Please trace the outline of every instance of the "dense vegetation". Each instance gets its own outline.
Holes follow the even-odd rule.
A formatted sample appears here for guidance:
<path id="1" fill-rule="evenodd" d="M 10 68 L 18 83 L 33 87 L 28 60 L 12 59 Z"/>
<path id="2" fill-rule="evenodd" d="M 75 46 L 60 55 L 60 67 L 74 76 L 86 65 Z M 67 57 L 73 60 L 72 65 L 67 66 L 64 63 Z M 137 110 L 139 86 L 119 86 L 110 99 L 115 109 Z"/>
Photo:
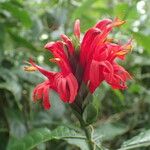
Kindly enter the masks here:
<path id="1" fill-rule="evenodd" d="M 82 131 L 78 130 L 79 123 L 73 114 L 67 104 L 61 103 L 58 96 L 53 92 L 51 99 L 52 103 L 52 107 L 49 111 L 45 111 L 38 103 L 33 103 L 31 95 L 32 91 L 36 84 L 41 82 L 43 77 L 36 72 L 32 73 L 27 73 L 22 69 L 31 56 L 41 65 L 52 70 L 57 70 L 56 66 L 47 60 L 52 57 L 50 53 L 44 50 L 43 46 L 49 41 L 55 40 L 59 38 L 60 34 L 65 33 L 71 36 L 72 32 L 72 27 L 75 19 L 79 18 L 81 22 L 81 31 L 84 33 L 87 29 L 95 24 L 99 20 L 105 18 L 113 18 L 118 17 L 121 19 L 126 20 L 126 24 L 119 29 L 115 30 L 113 36 L 119 40 L 133 39 L 133 51 L 127 56 L 126 60 L 123 64 L 125 68 L 129 71 L 133 78 L 128 84 L 128 89 L 124 91 L 116 90 L 112 90 L 105 82 L 94 94 L 94 99 L 91 103 L 99 108 L 95 113 L 90 106 L 85 115 L 89 121 L 93 122 L 97 116 L 98 121 L 92 124 L 94 125 L 93 137 L 101 148 L 99 149 L 106 149 L 115 150 L 120 148 L 120 150 L 127 149 L 148 150 L 150 146 L 150 74 L 149 70 L 150 66 L 150 35 L 150 10 L 150 5 L 149 0 L 85 0 L 25 0 L 1 0 L 0 3 L 0 150 L 10 150 L 14 149 L 23 150 L 31 149 L 42 150 L 50 149 L 59 150 L 74 150 L 78 149 L 87 150 L 87 145 L 82 135 Z M 73 136 L 75 138 L 69 138 Z"/>

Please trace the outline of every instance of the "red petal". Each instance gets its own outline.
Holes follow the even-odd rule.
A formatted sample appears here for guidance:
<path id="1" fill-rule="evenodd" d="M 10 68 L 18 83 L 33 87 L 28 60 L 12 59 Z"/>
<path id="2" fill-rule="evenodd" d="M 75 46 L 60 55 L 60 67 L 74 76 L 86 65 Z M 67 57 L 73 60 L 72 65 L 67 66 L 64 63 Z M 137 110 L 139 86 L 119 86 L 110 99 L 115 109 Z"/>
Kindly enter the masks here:
<path id="1" fill-rule="evenodd" d="M 71 39 L 66 36 L 67 35 L 62 34 L 61 37 L 66 44 L 70 53 L 72 54 L 74 51 L 74 49 Z"/>
<path id="2" fill-rule="evenodd" d="M 69 103 L 75 102 L 74 101 L 77 94 L 78 86 L 78 85 L 77 81 L 73 74 L 69 74 L 67 78 L 67 80 L 69 88 L 70 92 L 69 90 L 70 94 Z"/>
<path id="3" fill-rule="evenodd" d="M 108 24 L 112 23 L 112 20 L 108 19 L 105 19 L 100 21 L 94 26 L 96 27 L 100 29 L 100 30 L 104 30 Z"/>
<path id="4" fill-rule="evenodd" d="M 62 78 L 58 79 L 57 87 L 57 91 L 60 97 L 64 102 L 68 102 L 69 98 L 69 95 L 67 89 L 67 83 L 65 78 Z"/>
<path id="5" fill-rule="evenodd" d="M 50 109 L 49 95 L 49 87 L 45 87 L 43 91 L 43 105 L 45 109 Z"/>
<path id="6" fill-rule="evenodd" d="M 101 64 L 97 61 L 95 61 L 93 60 L 90 67 L 90 76 L 89 81 L 90 79 L 90 83 L 89 87 L 91 92 L 93 93 L 95 90 L 100 84 L 103 80 L 104 80 L 103 75 L 102 73 L 103 69 L 99 64 Z"/>
<path id="7" fill-rule="evenodd" d="M 74 35 L 78 38 L 80 39 L 80 20 L 78 18 L 75 22 L 74 27 Z"/>
<path id="8" fill-rule="evenodd" d="M 102 44 L 99 48 L 99 49 L 96 50 L 93 55 L 93 59 L 99 61 L 105 61 L 107 59 L 108 55 L 108 50 L 105 44 L 103 46 Z"/>
<path id="9" fill-rule="evenodd" d="M 93 60 L 90 67 L 90 82 L 94 85 L 95 85 L 96 88 L 99 84 L 99 62 Z"/>
<path id="10" fill-rule="evenodd" d="M 33 93 L 33 100 L 36 101 L 37 99 L 41 99 L 42 97 L 42 91 L 43 88 L 45 83 L 44 81 L 43 83 L 39 84 L 34 88 Z M 40 92 L 38 92 L 38 91 L 40 88 L 41 90 Z M 40 95 L 39 93 L 40 93 L 41 93 Z"/>
<path id="11" fill-rule="evenodd" d="M 48 71 L 41 67 L 35 64 L 32 59 L 30 59 L 30 63 L 35 67 L 45 76 L 50 80 L 54 80 L 53 79 L 56 73 Z"/>
<path id="12" fill-rule="evenodd" d="M 85 35 L 82 41 L 81 45 L 80 58 L 80 62 L 83 67 L 84 67 L 86 62 L 89 61 L 89 56 L 94 52 L 91 45 L 93 41 L 100 32 L 99 30 L 95 28 L 92 28 L 88 30 Z"/>
<path id="13" fill-rule="evenodd" d="M 50 42 L 48 43 L 43 47 L 46 49 L 51 50 L 52 46 L 56 43 L 54 42 Z"/>
<path id="14" fill-rule="evenodd" d="M 64 61 L 68 62 L 68 57 L 64 49 L 64 43 L 62 41 L 59 41 L 55 42 L 51 42 L 46 44 L 45 47 L 47 49 L 52 53 L 55 58 L 63 59 Z"/>

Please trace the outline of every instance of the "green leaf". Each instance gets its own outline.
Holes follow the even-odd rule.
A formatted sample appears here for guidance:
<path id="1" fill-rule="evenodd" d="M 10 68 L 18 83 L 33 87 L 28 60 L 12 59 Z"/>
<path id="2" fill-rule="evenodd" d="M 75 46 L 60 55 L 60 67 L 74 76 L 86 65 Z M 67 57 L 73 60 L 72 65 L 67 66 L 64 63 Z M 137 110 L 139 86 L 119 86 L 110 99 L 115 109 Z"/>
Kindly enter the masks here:
<path id="1" fill-rule="evenodd" d="M 95 107 L 96 107 L 97 111 L 101 110 L 100 109 L 101 101 L 100 101 L 102 97 L 102 93 L 100 92 L 100 88 L 99 88 L 94 92 L 93 97 L 93 101 L 92 102 Z"/>
<path id="2" fill-rule="evenodd" d="M 74 130 L 70 128 L 62 126 L 59 127 L 55 129 L 56 130 L 51 131 L 47 128 L 40 128 L 33 131 L 28 134 L 23 138 L 22 139 L 15 142 L 8 146 L 10 147 L 6 150 L 28 150 L 32 149 L 41 143 L 44 142 L 51 141 L 49 140 L 55 139 L 59 140 L 60 139 L 67 140 L 76 145 L 79 146 L 79 142 L 81 142 L 85 141 L 85 137 L 78 133 Z M 82 146 L 81 143 L 80 145 Z"/>
<path id="3" fill-rule="evenodd" d="M 21 99 L 22 88 L 18 81 L 17 77 L 11 72 L 9 70 L 5 69 L 0 68 L 2 69 L 0 69 L 1 73 L 0 76 L 4 81 L 5 82 L 1 82 L 0 85 L 0 89 L 3 89 L 9 91 L 14 97 L 17 104 L 20 109 L 21 109 L 21 104 L 19 102 Z"/>
<path id="4" fill-rule="evenodd" d="M 0 89 L 3 89 L 9 91 L 14 97 L 19 108 L 21 109 L 22 107 L 20 103 L 19 102 L 21 98 L 21 90 L 22 90 L 20 85 L 16 82 L 12 81 L 4 83 L 0 83 Z"/>
<path id="5" fill-rule="evenodd" d="M 88 150 L 89 149 L 87 143 L 84 141 L 86 140 L 76 139 L 67 138 L 67 142 L 72 145 L 74 145 L 78 147 L 82 150 Z"/>
<path id="6" fill-rule="evenodd" d="M 5 115 L 4 114 L 3 108 L 4 108 L 3 102 L 1 98 L 0 104 L 1 108 L 0 113 L 1 118 L 0 121 L 0 142 L 1 140 L 0 145 L 0 149 L 4 149 L 5 150 L 9 139 L 9 132 L 8 123 Z"/>
<path id="7" fill-rule="evenodd" d="M 146 147 L 150 146 L 150 129 L 142 132 L 138 135 L 129 140 L 125 141 L 122 146 L 119 150 L 126 150 L 142 147 Z"/>
<path id="8" fill-rule="evenodd" d="M 112 90 L 119 99 L 122 103 L 123 102 L 125 98 L 121 91 L 119 90 Z"/>
<path id="9" fill-rule="evenodd" d="M 0 39 L 0 50 L 1 48 L 0 55 L 2 52 L 4 43 L 5 35 L 5 28 L 4 24 L 0 23 L 0 36 L 1 34 Z"/>
<path id="10" fill-rule="evenodd" d="M 119 135 L 121 135 L 125 133 L 128 129 L 129 128 L 125 125 L 120 123 L 116 123 L 106 122 L 107 123 L 100 124 L 95 130 L 94 135 L 94 139 L 97 140 L 103 141 L 110 140 Z"/>
<path id="11" fill-rule="evenodd" d="M 22 22 L 22 24 L 26 27 L 31 27 L 32 23 L 31 19 L 27 11 L 25 10 L 21 7 L 19 7 L 19 6 L 14 4 L 10 2 L 4 2 L 6 3 L 1 3 L 3 9 L 4 9 L 10 12 L 12 15 L 13 16 L 16 18 L 21 22 Z"/>
<path id="12" fill-rule="evenodd" d="M 138 45 L 140 45 L 150 53 L 150 46 L 149 42 L 150 40 L 150 36 L 148 36 L 138 32 L 132 32 L 134 37 L 137 42 Z"/>
<path id="13" fill-rule="evenodd" d="M 21 46 L 31 49 L 29 50 L 37 50 L 37 48 L 32 44 L 31 43 L 31 42 L 24 38 L 18 35 L 17 34 L 10 31 L 9 32 L 9 33 L 11 37 L 17 44 L 18 47 L 18 45 Z"/>
<path id="14" fill-rule="evenodd" d="M 86 107 L 83 113 L 83 121 L 84 119 L 85 123 L 90 124 L 96 121 L 98 116 L 98 109 L 95 107 L 97 106 L 95 106 L 91 103 L 89 103 Z"/>
<path id="15" fill-rule="evenodd" d="M 22 111 L 21 111 L 15 107 L 16 108 L 5 108 L 5 110 L 4 110 L 6 118 L 7 118 L 8 124 L 10 135 L 11 139 L 13 136 L 13 138 L 24 137 L 27 131 L 26 132 L 26 127 L 24 123 L 24 117 L 22 113 Z"/>

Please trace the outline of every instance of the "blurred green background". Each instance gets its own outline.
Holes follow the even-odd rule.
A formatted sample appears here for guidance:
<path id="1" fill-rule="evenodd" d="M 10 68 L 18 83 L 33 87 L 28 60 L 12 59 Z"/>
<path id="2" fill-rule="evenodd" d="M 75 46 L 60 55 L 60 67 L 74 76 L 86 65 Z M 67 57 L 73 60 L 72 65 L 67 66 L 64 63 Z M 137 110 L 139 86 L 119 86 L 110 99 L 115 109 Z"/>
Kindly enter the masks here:
<path id="1" fill-rule="evenodd" d="M 83 34 L 87 29 L 91 27 L 99 20 L 105 18 L 113 18 L 118 17 L 127 21 L 127 23 L 120 28 L 114 30 L 113 37 L 121 41 L 126 41 L 131 38 L 133 39 L 133 52 L 128 55 L 126 61 L 121 63 L 130 73 L 133 77 L 133 80 L 128 82 L 128 89 L 124 91 L 113 90 L 105 83 L 101 85 L 99 89 L 94 93 L 97 98 L 97 105 L 100 105 L 98 120 L 94 125 L 96 129 L 95 133 L 101 136 L 98 140 L 102 143 L 101 144 L 111 150 L 117 150 L 123 143 L 123 142 L 145 131 L 148 133 L 145 137 L 150 140 L 150 54 L 150 0 L 0 0 L 0 150 L 10 149 L 11 145 L 14 141 L 19 139 L 34 129 L 41 127 L 47 127 L 52 130 L 59 125 L 64 125 L 74 127 L 74 122 L 78 127 L 78 122 L 74 117 L 67 105 L 61 102 L 55 93 L 51 93 L 51 98 L 52 106 L 49 111 L 45 111 L 39 103 L 34 104 L 32 101 L 32 91 L 35 85 L 43 81 L 43 77 L 38 72 L 28 73 L 23 70 L 24 63 L 31 57 L 38 62 L 38 64 L 52 70 L 57 70 L 54 64 L 50 63 L 48 59 L 52 57 L 50 53 L 44 50 L 43 46 L 49 41 L 55 40 L 59 39 L 60 34 L 64 33 L 71 36 L 75 19 L 79 18 L 81 22 L 81 30 Z M 54 140 L 38 145 L 34 150 L 77 150 L 83 148 L 83 145 L 62 140 Z M 139 148 L 139 150 L 149 150 L 150 148 L 146 147 L 147 148 Z"/>

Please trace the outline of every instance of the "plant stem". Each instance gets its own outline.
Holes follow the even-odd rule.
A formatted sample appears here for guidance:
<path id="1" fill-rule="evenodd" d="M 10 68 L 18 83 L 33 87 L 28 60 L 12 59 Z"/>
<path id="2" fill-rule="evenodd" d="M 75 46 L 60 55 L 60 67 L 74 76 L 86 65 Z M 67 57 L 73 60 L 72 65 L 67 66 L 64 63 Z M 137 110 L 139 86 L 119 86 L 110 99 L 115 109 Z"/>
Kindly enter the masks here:
<path id="1" fill-rule="evenodd" d="M 88 141 L 89 150 L 93 150 L 94 149 L 93 146 L 93 142 L 91 140 L 91 134 L 88 129 L 84 126 L 84 128 L 82 125 L 82 128 L 85 133 L 86 137 Z"/>
<path id="2" fill-rule="evenodd" d="M 94 146 L 92 141 L 91 138 L 91 133 L 87 126 L 86 125 L 83 119 L 82 120 L 82 116 L 79 111 L 78 113 L 75 106 L 75 104 L 71 105 L 70 105 L 74 114 L 79 121 L 82 129 L 84 131 L 87 141 L 89 149 L 90 150 L 94 150 Z"/>

